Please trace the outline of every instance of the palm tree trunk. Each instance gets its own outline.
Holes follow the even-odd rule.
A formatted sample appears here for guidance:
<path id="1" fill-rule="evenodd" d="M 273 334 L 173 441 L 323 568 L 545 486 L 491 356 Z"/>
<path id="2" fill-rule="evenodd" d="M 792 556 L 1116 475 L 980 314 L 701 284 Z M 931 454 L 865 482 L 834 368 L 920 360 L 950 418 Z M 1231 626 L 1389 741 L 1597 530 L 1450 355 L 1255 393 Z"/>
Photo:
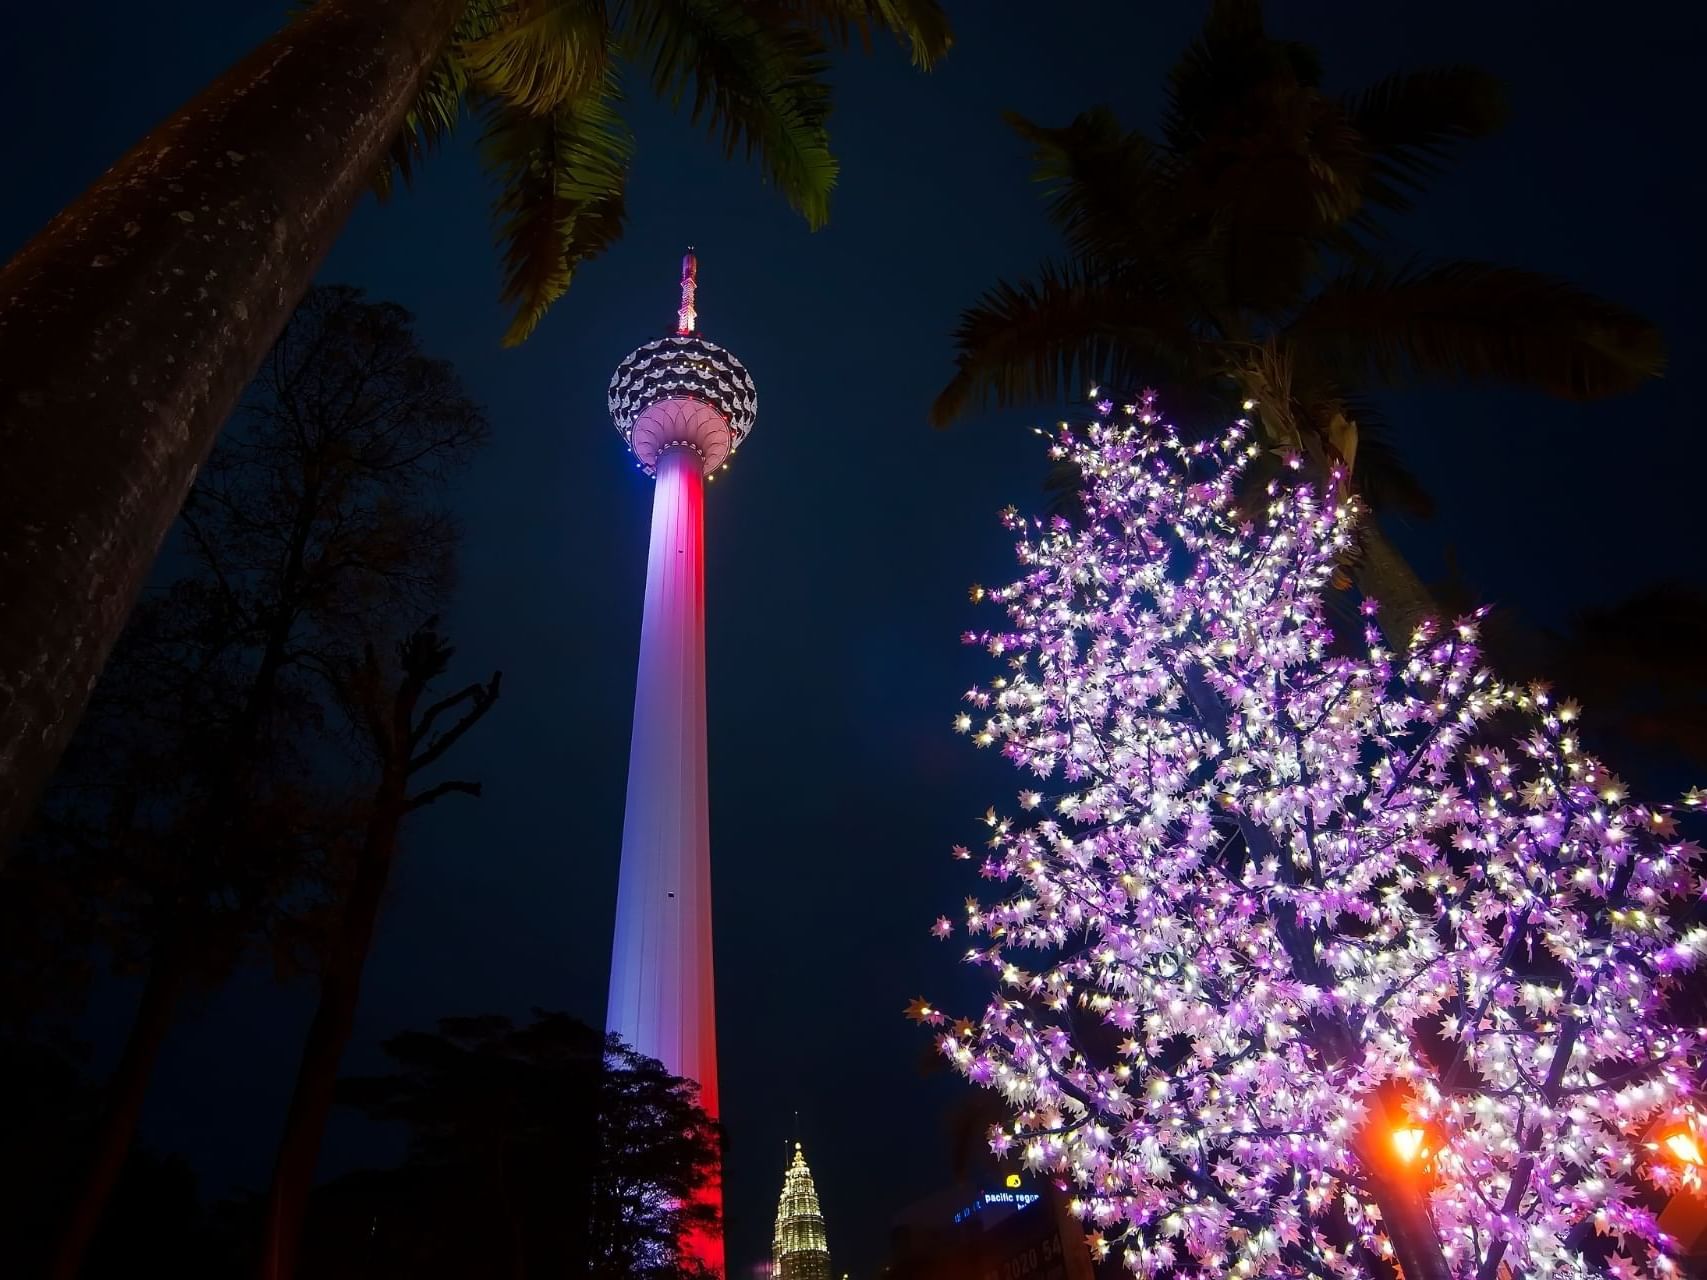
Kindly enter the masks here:
<path id="1" fill-rule="evenodd" d="M 1399 652 L 1407 651 L 1416 628 L 1428 619 L 1440 619 L 1440 610 L 1432 594 L 1409 563 L 1387 537 L 1372 513 L 1364 519 L 1357 531 L 1362 555 L 1353 575 L 1361 594 L 1377 601 L 1377 620 L 1389 646 Z"/>
<path id="2" fill-rule="evenodd" d="M 304 1048 L 269 1195 L 260 1270 L 261 1280 L 293 1280 L 304 1216 L 343 1053 L 350 1039 L 360 996 L 361 979 L 394 856 L 406 803 L 401 779 L 383 788 L 370 818 L 354 882 L 321 983 L 320 997 Z"/>
<path id="3" fill-rule="evenodd" d="M 82 1182 L 57 1245 L 51 1275 L 54 1280 L 75 1280 L 128 1156 L 159 1052 L 171 1025 L 187 972 L 176 950 L 166 950 L 153 960 L 121 1059 L 109 1085 L 107 1105 Z"/>
<path id="4" fill-rule="evenodd" d="M 0 274 L 0 610 L 0 858 L 18 832 L 84 708 L 87 695 L 212 442 L 395 139 L 425 72 L 443 51 L 466 0 L 322 0 L 155 130 L 50 224 Z"/>

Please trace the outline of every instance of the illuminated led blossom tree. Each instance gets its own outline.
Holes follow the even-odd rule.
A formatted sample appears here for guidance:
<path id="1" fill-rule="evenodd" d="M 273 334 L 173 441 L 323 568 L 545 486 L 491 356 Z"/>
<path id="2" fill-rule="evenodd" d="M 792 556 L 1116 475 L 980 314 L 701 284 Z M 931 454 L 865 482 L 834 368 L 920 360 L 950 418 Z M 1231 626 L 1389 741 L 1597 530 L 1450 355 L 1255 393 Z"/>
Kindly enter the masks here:
<path id="1" fill-rule="evenodd" d="M 1052 452 L 1084 473 L 1084 518 L 1041 521 L 1006 512 L 1024 574 L 989 596 L 1007 608 L 1009 629 L 967 636 L 1007 663 L 1004 675 L 971 692 L 957 726 L 1037 778 L 1012 817 L 993 811 L 985 876 L 1003 885 L 1000 903 L 967 902 L 968 960 L 1000 975 L 982 1019 L 953 1023 L 922 1000 L 911 1013 L 941 1027 L 940 1048 L 971 1081 L 1001 1092 L 1014 1113 L 991 1143 L 1066 1185 L 1097 1249 L 1145 1276 L 1392 1275 L 1396 1263 L 1410 1279 L 1679 1274 L 1652 1210 L 1691 1170 L 1667 1153 L 1700 1141 L 1702 1033 L 1673 1024 L 1666 998 L 1707 948 L 1707 929 L 1679 924 L 1699 850 L 1677 836 L 1672 810 L 1639 804 L 1577 741 L 1577 709 L 1537 688 L 1506 687 L 1480 666 L 1473 618 L 1393 653 L 1367 619 L 1361 656 L 1337 656 L 1322 595 L 1353 536 L 1356 508 L 1335 475 L 1271 487 L 1260 513 L 1235 488 L 1255 449 L 1242 422 L 1213 442 L 1184 444 L 1146 400 L 1059 435 Z"/>

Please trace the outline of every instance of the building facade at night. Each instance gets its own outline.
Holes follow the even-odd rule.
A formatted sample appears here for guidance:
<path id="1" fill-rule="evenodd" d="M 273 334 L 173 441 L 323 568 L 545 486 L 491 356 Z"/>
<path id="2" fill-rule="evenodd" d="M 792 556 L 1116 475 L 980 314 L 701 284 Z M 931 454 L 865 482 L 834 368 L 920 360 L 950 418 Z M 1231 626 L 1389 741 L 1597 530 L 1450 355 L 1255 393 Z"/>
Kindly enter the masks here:
<path id="1" fill-rule="evenodd" d="M 991 1185 L 957 1184 L 922 1200 L 899 1215 L 892 1226 L 889 1257 L 880 1280 L 1096 1280 L 1099 1270 L 1087 1245 L 1085 1225 L 1070 1212 L 1069 1197 L 1048 1179 L 1029 1180 L 1010 1174 L 999 1182 L 992 1178 Z M 1100 1268 L 1100 1274 L 1130 1276 L 1117 1256 Z"/>
<path id="2" fill-rule="evenodd" d="M 824 1220 L 812 1176 L 797 1141 L 790 1167 L 786 1171 L 775 1224 L 772 1273 L 774 1280 L 832 1280 L 831 1265 Z"/>
<path id="3" fill-rule="evenodd" d="M 697 262 L 691 250 L 683 260 L 681 306 L 675 333 L 643 345 L 621 362 L 608 388 L 610 414 L 641 468 L 655 479 L 606 1026 L 639 1052 L 657 1059 L 672 1073 L 699 1082 L 701 1105 L 714 1117 L 718 1114 L 707 766 L 705 635 L 704 488 L 749 434 L 757 411 L 753 381 L 737 358 L 697 334 Z M 719 1231 L 690 1236 L 683 1248 L 702 1265 L 724 1273 L 723 1240 Z M 702 1199 L 721 1208 L 721 1187 L 713 1184 Z"/>

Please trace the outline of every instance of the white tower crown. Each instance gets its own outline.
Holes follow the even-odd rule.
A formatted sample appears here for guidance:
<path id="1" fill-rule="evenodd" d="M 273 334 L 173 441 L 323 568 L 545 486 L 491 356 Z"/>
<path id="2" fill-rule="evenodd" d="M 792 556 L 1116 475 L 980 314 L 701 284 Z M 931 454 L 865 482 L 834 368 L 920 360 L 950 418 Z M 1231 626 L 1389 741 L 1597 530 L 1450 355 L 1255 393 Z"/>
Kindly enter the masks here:
<path id="1" fill-rule="evenodd" d="M 751 375 L 734 355 L 696 333 L 697 260 L 691 249 L 683 259 L 682 302 L 676 333 L 641 346 L 620 363 L 610 383 L 608 400 L 612 419 L 647 474 L 655 474 L 658 458 L 671 447 L 688 447 L 697 453 L 707 476 L 725 464 L 751 431 L 757 410 L 756 389 Z"/>

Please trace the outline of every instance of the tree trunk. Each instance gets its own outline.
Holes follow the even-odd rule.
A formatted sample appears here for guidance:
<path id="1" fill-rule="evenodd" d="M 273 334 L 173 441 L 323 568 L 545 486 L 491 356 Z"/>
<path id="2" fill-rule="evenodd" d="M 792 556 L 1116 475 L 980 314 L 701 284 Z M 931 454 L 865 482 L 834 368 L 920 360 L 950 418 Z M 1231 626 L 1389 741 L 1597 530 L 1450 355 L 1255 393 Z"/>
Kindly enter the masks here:
<path id="1" fill-rule="evenodd" d="M 501 1138 L 494 1154 L 495 1188 L 508 1233 L 510 1261 L 509 1274 L 510 1280 L 526 1280 L 528 1272 L 526 1246 L 522 1221 L 515 1208 L 503 1142 Z"/>
<path id="2" fill-rule="evenodd" d="M 1370 512 L 1358 526 L 1358 539 L 1362 554 L 1355 571 L 1355 580 L 1361 593 L 1377 602 L 1377 620 L 1390 648 L 1399 652 L 1407 651 L 1416 628 L 1426 619 L 1439 619 L 1441 612 L 1432 594 L 1409 563 L 1387 538 L 1374 514 Z"/>
<path id="3" fill-rule="evenodd" d="M 0 858 L 22 825 L 84 708 L 88 694 L 210 445 L 399 132 L 424 74 L 443 50 L 466 0 L 322 0 L 156 129 L 0 270 L 0 597 Z"/>
<path id="4" fill-rule="evenodd" d="M 1368 1196 L 1380 1210 L 1382 1224 L 1406 1280 L 1454 1280 L 1428 1212 L 1425 1190 L 1414 1175 L 1395 1163 L 1389 1137 L 1398 1120 L 1378 1094 L 1367 1094 L 1368 1112 L 1352 1143 Z M 1270 906 L 1272 923 L 1297 980 L 1321 990 L 1332 990 L 1333 982 L 1315 951 L 1315 940 L 1290 903 L 1282 902 Z M 1317 1024 L 1311 1042 L 1326 1062 L 1354 1066 L 1363 1056 L 1358 1036 L 1341 1012 L 1326 1013 Z M 1182 689 L 1200 724 L 1220 743 L 1228 740 L 1226 708 L 1195 667 L 1182 673 Z M 1241 813 L 1233 815 L 1251 857 L 1278 865 L 1284 878 L 1291 879 L 1291 858 L 1282 854 L 1268 828 Z"/>
<path id="5" fill-rule="evenodd" d="M 1398 1163 L 1390 1135 L 1406 1121 L 1403 1113 L 1392 1108 L 1377 1094 L 1367 1096 L 1370 1108 L 1354 1144 L 1369 1196 L 1380 1207 L 1382 1226 L 1406 1280 L 1454 1280 L 1428 1209 L 1428 1191 L 1420 1171 Z"/>
<path id="6" fill-rule="evenodd" d="M 165 951 L 154 960 L 120 1061 L 109 1084 L 107 1103 L 84 1176 L 57 1245 L 51 1274 L 54 1280 L 75 1280 L 128 1156 L 159 1052 L 172 1021 L 187 973 L 174 952 Z"/>
<path id="7" fill-rule="evenodd" d="M 265 1280 L 293 1280 L 303 1220 L 343 1053 L 350 1038 L 359 1001 L 362 972 L 369 952 L 406 805 L 401 777 L 382 788 L 369 822 L 355 878 L 322 979 L 318 1006 L 305 1043 L 269 1195 L 259 1275 Z"/>

